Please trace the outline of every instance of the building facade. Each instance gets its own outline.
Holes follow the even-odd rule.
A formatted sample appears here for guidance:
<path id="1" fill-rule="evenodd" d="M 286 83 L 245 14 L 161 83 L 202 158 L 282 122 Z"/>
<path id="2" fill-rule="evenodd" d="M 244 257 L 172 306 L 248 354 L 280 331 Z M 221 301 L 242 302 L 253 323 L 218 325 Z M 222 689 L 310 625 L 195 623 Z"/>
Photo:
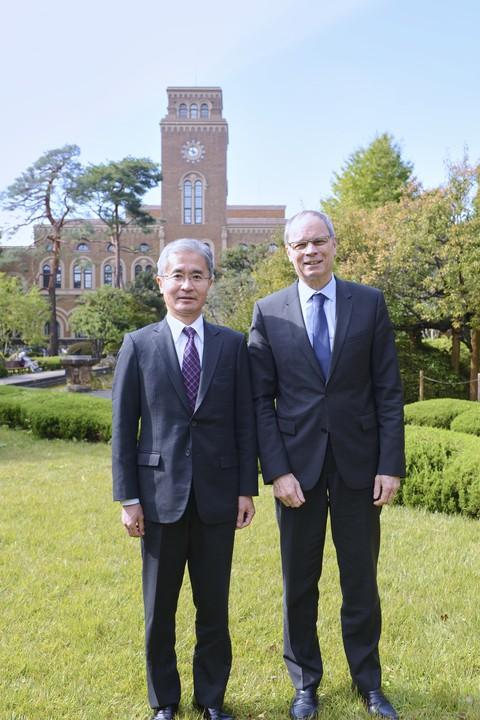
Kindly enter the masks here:
<path id="1" fill-rule="evenodd" d="M 273 242 L 285 224 L 285 205 L 249 205 L 233 206 L 227 204 L 227 174 L 228 124 L 223 115 L 222 89 L 218 87 L 168 87 L 167 92 L 167 113 L 160 123 L 162 176 L 160 204 L 144 206 L 156 221 L 145 234 L 140 228 L 129 226 L 121 236 L 121 278 L 123 286 L 133 281 L 138 273 L 144 270 L 155 272 L 156 262 L 163 247 L 174 239 L 188 237 L 202 240 L 210 246 L 218 264 L 223 250 L 236 246 Z M 75 337 L 68 321 L 80 294 L 114 283 L 114 253 L 106 228 L 100 221 L 72 220 L 63 234 L 59 271 L 57 275 L 57 311 L 60 339 L 71 340 Z M 26 286 L 35 283 L 46 292 L 53 260 L 45 226 L 37 226 L 34 231 L 34 244 L 29 248 L 12 248 L 13 259 L 6 271 L 19 277 Z M 50 331 L 47 323 L 45 333 Z"/>

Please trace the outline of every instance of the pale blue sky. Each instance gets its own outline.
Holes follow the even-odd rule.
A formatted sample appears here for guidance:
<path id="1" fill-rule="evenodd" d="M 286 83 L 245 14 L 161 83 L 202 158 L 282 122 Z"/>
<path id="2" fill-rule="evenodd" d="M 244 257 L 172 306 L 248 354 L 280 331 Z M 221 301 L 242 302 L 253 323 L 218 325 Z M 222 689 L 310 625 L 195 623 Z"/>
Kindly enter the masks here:
<path id="1" fill-rule="evenodd" d="M 480 160 L 480 54 L 479 50 L 480 4 L 477 0 L 416 0 L 245 0 L 233 3 L 222 0 L 166 3 L 155 0 L 85 0 L 81 3 L 65 0 L 26 0 L 3 9 L 0 54 L 2 109 L 0 119 L 0 191 L 46 150 L 68 143 L 79 144 L 83 163 L 120 159 L 127 155 L 148 156 L 160 162 L 159 120 L 165 115 L 167 85 L 219 85 L 223 88 L 224 114 L 229 123 L 229 204 L 287 204 L 287 214 L 317 205 L 329 193 L 332 177 L 356 148 L 367 145 L 377 133 L 390 132 L 402 146 L 403 156 L 414 163 L 415 173 L 427 188 L 445 181 L 445 161 L 460 159 L 467 145 L 472 162 Z M 160 203 L 160 190 L 150 193 L 147 201 Z M 30 242 L 31 233 L 23 233 L 15 242 Z"/>

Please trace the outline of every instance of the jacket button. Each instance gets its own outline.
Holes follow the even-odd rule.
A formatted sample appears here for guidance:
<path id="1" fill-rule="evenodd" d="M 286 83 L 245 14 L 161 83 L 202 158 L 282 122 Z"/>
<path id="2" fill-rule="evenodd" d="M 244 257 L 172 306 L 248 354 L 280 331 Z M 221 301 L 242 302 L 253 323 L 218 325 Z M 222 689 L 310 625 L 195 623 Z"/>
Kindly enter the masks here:
<path id="1" fill-rule="evenodd" d="M 185 453 L 187 457 L 190 456 L 191 452 L 190 448 L 189 450 L 188 448 Z"/>

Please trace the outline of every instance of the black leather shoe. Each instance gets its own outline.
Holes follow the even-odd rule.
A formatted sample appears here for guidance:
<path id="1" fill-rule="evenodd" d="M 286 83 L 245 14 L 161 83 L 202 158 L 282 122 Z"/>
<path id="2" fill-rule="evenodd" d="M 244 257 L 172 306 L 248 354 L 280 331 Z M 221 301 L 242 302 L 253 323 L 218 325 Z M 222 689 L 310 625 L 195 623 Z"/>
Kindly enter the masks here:
<path id="1" fill-rule="evenodd" d="M 162 707 L 155 709 L 151 720 L 172 720 L 176 714 L 178 709 L 178 705 L 169 705 Z"/>
<path id="2" fill-rule="evenodd" d="M 380 689 L 372 690 L 373 691 L 363 692 L 359 691 L 368 713 L 371 715 L 382 718 L 387 718 L 390 720 L 398 720 L 398 714 Z"/>
<path id="3" fill-rule="evenodd" d="M 233 720 L 232 716 L 224 712 L 221 708 L 217 708 L 202 706 L 198 706 L 198 707 L 202 714 L 202 717 L 206 720 Z"/>
<path id="4" fill-rule="evenodd" d="M 290 708 L 290 717 L 294 720 L 308 720 L 315 717 L 318 711 L 318 703 L 316 690 L 312 688 L 307 688 L 303 690 L 297 690 Z"/>

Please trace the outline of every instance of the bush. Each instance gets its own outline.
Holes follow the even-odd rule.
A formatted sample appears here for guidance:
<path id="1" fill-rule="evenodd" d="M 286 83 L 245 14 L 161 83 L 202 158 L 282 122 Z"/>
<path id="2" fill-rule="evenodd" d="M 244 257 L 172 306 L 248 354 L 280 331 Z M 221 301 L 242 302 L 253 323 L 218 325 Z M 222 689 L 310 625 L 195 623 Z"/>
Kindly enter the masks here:
<path id="1" fill-rule="evenodd" d="M 108 442 L 111 437 L 111 402 L 106 399 L 44 389 L 26 389 L 5 386 L 0 388 L 0 424 L 28 429 L 39 437 L 84 440 L 94 442 Z"/>
<path id="2" fill-rule="evenodd" d="M 414 507 L 423 507 L 431 511 L 450 513 L 461 513 L 474 518 L 480 518 L 480 476 L 478 470 L 478 459 L 480 455 L 480 439 L 466 435 L 436 428 L 416 427 L 406 427 L 406 438 L 407 474 L 401 485 L 396 501 L 401 504 Z"/>
<path id="3" fill-rule="evenodd" d="M 408 424 L 450 429 L 453 420 L 458 416 L 472 409 L 472 401 L 448 398 L 421 401 L 406 405 L 404 410 L 405 418 L 405 422 Z"/>
<path id="4" fill-rule="evenodd" d="M 61 360 L 60 356 L 38 356 L 32 357 L 43 370 L 57 370 L 62 369 Z"/>
<path id="5" fill-rule="evenodd" d="M 454 418 L 449 429 L 459 432 L 480 436 L 480 402 L 476 402 L 471 404 L 472 406 L 464 412 Z"/>

